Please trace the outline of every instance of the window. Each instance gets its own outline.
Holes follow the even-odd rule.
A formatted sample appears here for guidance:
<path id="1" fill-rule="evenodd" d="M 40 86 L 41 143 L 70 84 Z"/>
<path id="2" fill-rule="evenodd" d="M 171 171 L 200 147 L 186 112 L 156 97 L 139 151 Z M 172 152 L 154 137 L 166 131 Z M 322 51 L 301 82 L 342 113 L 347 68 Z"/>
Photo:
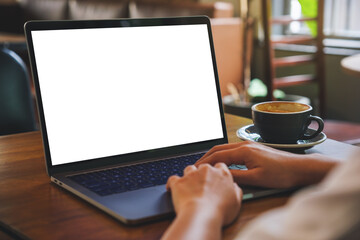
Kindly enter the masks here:
<path id="1" fill-rule="evenodd" d="M 324 33 L 329 36 L 351 38 L 360 38 L 360 16 L 359 12 L 360 6 L 360 0 L 345 0 L 341 1 L 331 0 L 325 0 L 324 17 Z"/>
<path id="2" fill-rule="evenodd" d="M 360 16 L 359 12 L 360 6 L 360 0 L 324 0 L 324 33 L 327 37 L 360 39 Z M 273 8 L 273 16 L 284 15 L 289 15 L 294 18 L 300 18 L 302 15 L 302 11 L 301 6 L 298 0 L 292 0 L 288 1 L 280 0 L 272 0 Z M 277 32 L 296 34 L 309 34 L 310 32 L 306 24 L 302 22 L 292 22 L 290 26 L 279 29 Z"/>

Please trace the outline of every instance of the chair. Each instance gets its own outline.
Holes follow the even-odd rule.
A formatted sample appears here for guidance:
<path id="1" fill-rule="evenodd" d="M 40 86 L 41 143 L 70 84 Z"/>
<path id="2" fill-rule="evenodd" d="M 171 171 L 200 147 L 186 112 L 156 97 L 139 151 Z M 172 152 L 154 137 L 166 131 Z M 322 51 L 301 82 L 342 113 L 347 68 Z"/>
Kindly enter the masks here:
<path id="1" fill-rule="evenodd" d="M 265 46 L 264 56 L 265 64 L 265 83 L 268 89 L 267 100 L 273 100 L 272 94 L 274 89 L 302 84 L 315 83 L 318 85 L 318 90 L 319 110 L 321 117 L 325 116 L 326 103 L 325 88 L 325 80 L 323 44 L 324 35 L 323 32 L 323 24 L 324 0 L 317 0 L 317 16 L 309 18 L 310 17 L 306 17 L 295 19 L 286 15 L 273 18 L 270 15 L 271 5 L 271 1 L 267 0 L 262 0 L 262 9 Z M 273 36 L 271 31 L 274 24 L 281 25 L 287 25 L 293 22 L 316 22 L 317 30 L 317 34 L 315 37 L 308 35 L 303 35 L 295 36 L 287 35 Z M 290 45 L 292 46 L 300 44 L 310 44 L 316 48 L 314 54 L 298 55 L 283 57 L 275 57 L 275 46 L 284 45 Z M 277 76 L 276 70 L 280 68 L 296 66 L 310 64 L 315 67 L 315 73 L 299 74 L 282 77 Z"/>
<path id="2" fill-rule="evenodd" d="M 0 135 L 4 135 L 37 130 L 36 129 L 36 124 L 33 104 L 31 94 L 28 71 L 24 63 L 16 53 L 8 49 L 4 48 L 0 50 Z"/>
<path id="3" fill-rule="evenodd" d="M 284 87 L 310 83 L 314 82 L 318 84 L 318 90 L 319 112 L 320 116 L 324 118 L 324 131 L 329 138 L 343 142 L 356 145 L 360 145 L 360 124 L 343 121 L 333 120 L 326 119 L 326 99 L 325 68 L 325 59 L 323 49 L 323 41 L 324 37 L 323 30 L 324 6 L 324 0 L 317 0 L 317 16 L 310 18 L 306 17 L 293 19 L 289 16 L 284 16 L 273 18 L 270 16 L 271 0 L 262 0 L 262 10 L 264 30 L 265 48 L 264 54 L 265 66 L 265 83 L 268 88 L 268 100 L 273 100 L 272 93 L 274 89 Z M 273 24 L 287 25 L 295 21 L 302 22 L 312 21 L 317 23 L 317 36 L 289 36 L 285 35 L 278 38 L 274 38 L 271 33 L 271 28 Z M 293 45 L 302 44 L 310 44 L 316 48 L 314 54 L 310 55 L 298 55 L 279 58 L 275 56 L 274 46 L 289 44 Z M 276 76 L 276 69 L 303 65 L 305 64 L 313 64 L 315 67 L 315 74 L 296 75 L 283 77 L 280 78 Z M 317 127 L 315 125 L 309 127 Z"/>

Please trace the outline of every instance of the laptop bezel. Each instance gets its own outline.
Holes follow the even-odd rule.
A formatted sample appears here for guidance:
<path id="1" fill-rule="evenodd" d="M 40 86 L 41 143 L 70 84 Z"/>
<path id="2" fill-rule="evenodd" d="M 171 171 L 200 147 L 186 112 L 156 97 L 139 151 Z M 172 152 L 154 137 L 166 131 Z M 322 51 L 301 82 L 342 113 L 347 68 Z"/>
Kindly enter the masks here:
<path id="1" fill-rule="evenodd" d="M 211 29 L 210 19 L 205 16 L 195 16 L 193 17 L 152 18 L 133 19 L 90 20 L 76 21 L 65 20 L 63 21 L 30 21 L 25 24 L 25 32 L 36 95 L 37 105 L 44 149 L 47 172 L 49 176 L 59 173 L 84 170 L 120 164 L 126 164 L 130 162 L 145 161 L 168 155 L 179 155 L 191 152 L 197 152 L 207 150 L 216 145 L 220 144 L 224 144 L 228 142 L 221 96 L 218 73 L 217 69 L 213 39 Z M 192 24 L 206 24 L 208 31 L 211 52 L 213 64 L 214 76 L 217 91 L 219 108 L 223 133 L 223 138 L 216 139 L 202 142 L 151 150 L 88 160 L 72 163 L 57 165 L 52 165 L 51 156 L 48 139 L 40 88 L 35 57 L 32 40 L 31 31 L 43 30 L 70 29 L 107 28 L 108 27 L 126 27 L 149 26 L 182 25 L 190 25 Z"/>

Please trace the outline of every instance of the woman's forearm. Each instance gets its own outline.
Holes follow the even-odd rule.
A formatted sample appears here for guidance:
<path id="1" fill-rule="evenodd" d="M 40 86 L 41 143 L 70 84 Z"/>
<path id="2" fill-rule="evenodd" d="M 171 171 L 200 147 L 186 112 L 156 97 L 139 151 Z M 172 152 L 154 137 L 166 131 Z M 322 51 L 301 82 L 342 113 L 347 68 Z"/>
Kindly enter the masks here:
<path id="1" fill-rule="evenodd" d="M 211 209 L 211 206 L 198 205 L 190 206 L 178 213 L 176 217 L 171 225 L 167 230 L 163 236 L 161 240 L 178 240 L 197 239 L 216 240 L 221 239 L 221 231 L 223 222 L 222 215 L 218 209 Z"/>

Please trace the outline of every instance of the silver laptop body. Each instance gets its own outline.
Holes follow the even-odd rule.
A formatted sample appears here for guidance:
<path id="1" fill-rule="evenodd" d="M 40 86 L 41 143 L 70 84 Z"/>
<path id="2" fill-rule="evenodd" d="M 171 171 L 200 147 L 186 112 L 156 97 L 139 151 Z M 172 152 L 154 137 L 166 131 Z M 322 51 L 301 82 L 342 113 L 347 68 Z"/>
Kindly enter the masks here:
<path id="1" fill-rule="evenodd" d="M 227 139 L 210 24 L 208 17 L 193 17 L 166 18 L 156 19 L 126 19 L 83 21 L 33 21 L 26 24 L 25 29 L 33 75 L 44 147 L 47 171 L 53 182 L 73 193 L 126 224 L 135 224 L 172 215 L 173 211 L 170 196 L 166 191 L 164 182 L 143 188 L 108 194 L 100 194 L 74 180 L 74 176 L 115 168 L 157 162 L 161 160 L 205 152 L 215 145 L 227 143 Z"/>

